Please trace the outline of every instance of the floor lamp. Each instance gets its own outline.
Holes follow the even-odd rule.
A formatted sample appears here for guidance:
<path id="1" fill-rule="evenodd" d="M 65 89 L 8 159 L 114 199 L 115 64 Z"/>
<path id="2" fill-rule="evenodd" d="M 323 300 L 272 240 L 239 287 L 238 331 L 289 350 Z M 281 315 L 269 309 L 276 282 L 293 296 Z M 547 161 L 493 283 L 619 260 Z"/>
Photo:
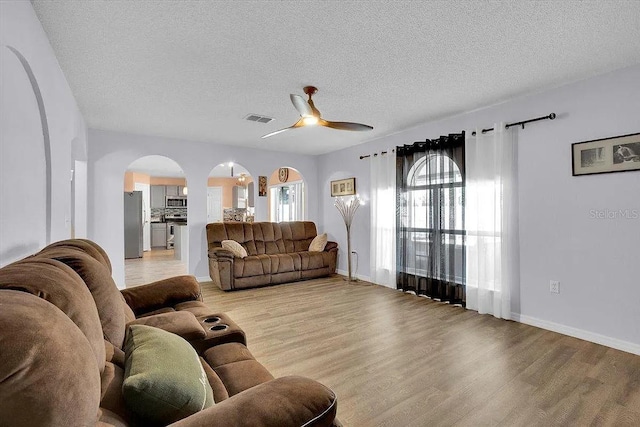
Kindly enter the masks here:
<path id="1" fill-rule="evenodd" d="M 348 271 L 348 281 L 354 281 L 358 280 L 352 277 L 351 256 L 351 247 L 350 230 L 353 218 L 358 208 L 362 203 L 361 199 L 357 195 L 346 198 L 340 197 L 336 197 L 335 202 L 336 207 L 342 216 L 346 227 L 347 235 L 347 249 Z"/>

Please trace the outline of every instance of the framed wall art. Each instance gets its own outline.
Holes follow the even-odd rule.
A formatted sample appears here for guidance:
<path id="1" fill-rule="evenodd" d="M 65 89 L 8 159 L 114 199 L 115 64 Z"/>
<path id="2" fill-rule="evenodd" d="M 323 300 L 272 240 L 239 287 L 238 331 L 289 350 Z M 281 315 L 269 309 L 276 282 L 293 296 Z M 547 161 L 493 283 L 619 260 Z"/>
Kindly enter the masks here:
<path id="1" fill-rule="evenodd" d="M 335 197 L 352 195 L 356 195 L 356 190 L 355 177 L 346 179 L 331 181 L 331 197 Z"/>
<path id="2" fill-rule="evenodd" d="M 572 170 L 573 176 L 640 170 L 640 133 L 632 134 L 576 143 L 572 143 Z"/>
<path id="3" fill-rule="evenodd" d="M 259 176 L 258 179 L 258 196 L 261 197 L 266 197 L 267 193 L 267 177 L 265 176 Z"/>

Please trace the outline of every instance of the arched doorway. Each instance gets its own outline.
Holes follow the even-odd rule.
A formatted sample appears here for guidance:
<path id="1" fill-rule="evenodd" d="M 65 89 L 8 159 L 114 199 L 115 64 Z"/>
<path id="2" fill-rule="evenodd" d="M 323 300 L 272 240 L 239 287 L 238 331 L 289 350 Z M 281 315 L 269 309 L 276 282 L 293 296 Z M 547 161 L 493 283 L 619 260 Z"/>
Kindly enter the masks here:
<path id="1" fill-rule="evenodd" d="M 128 287 L 164 278 L 186 273 L 188 262 L 188 232 L 187 228 L 188 190 L 184 172 L 178 163 L 167 157 L 155 155 L 138 158 L 128 166 L 124 179 L 124 224 L 125 282 Z"/>
<path id="2" fill-rule="evenodd" d="M 207 223 L 230 221 L 252 222 L 255 214 L 254 191 L 254 183 L 253 179 L 246 168 L 241 165 L 234 162 L 226 162 L 218 165 L 213 168 L 208 176 L 207 191 Z"/>
<path id="3" fill-rule="evenodd" d="M 306 204 L 305 183 L 303 177 L 298 170 L 290 167 L 282 167 L 275 170 L 268 179 L 268 191 L 269 219 L 272 222 L 299 221 L 306 219 Z"/>

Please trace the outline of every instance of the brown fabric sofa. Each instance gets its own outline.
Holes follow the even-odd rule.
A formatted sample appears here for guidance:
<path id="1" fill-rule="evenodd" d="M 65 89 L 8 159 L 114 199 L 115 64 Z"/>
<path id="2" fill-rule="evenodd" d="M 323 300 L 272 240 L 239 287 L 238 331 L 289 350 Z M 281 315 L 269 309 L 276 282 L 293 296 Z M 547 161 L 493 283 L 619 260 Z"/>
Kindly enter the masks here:
<path id="1" fill-rule="evenodd" d="M 328 242 L 323 252 L 308 252 L 309 245 L 317 233 L 315 223 L 307 221 L 277 223 L 267 222 L 245 223 L 211 223 L 206 225 L 210 276 L 214 283 L 224 290 L 242 289 L 296 281 L 327 276 L 335 273 L 338 247 L 336 242 Z M 222 248 L 222 240 L 233 240 L 239 243 L 246 249 L 248 256 L 244 258 L 235 257 L 232 253 Z"/>
<path id="2" fill-rule="evenodd" d="M 247 350 L 244 332 L 223 313 L 216 313 L 203 303 L 199 285 L 192 276 L 182 276 L 119 292 L 111 277 L 109 258 L 94 242 L 83 240 L 68 240 L 53 244 L 34 255 L 0 269 L 0 425 L 25 426 L 111 426 L 148 425 L 134 417 L 124 402 L 122 388 L 125 374 L 123 344 L 128 324 L 140 323 L 164 329 L 183 337 L 196 349 L 214 394 L 215 405 L 179 421 L 174 425 L 187 426 L 340 426 L 336 419 L 337 399 L 331 390 L 311 379 L 293 376 L 275 379 Z"/>

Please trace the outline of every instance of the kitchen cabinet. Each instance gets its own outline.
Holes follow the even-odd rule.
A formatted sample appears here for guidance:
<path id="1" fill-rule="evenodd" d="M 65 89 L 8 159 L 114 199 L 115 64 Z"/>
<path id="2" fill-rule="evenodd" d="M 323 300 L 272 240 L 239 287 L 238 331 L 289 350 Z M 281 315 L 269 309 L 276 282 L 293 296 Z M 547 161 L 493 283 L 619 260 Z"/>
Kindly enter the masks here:
<path id="1" fill-rule="evenodd" d="M 178 186 L 172 185 L 168 185 L 170 186 L 166 186 L 166 196 L 178 196 Z"/>
<path id="2" fill-rule="evenodd" d="M 150 200 L 151 208 L 164 208 L 166 199 L 166 190 L 165 186 L 159 185 L 153 185 L 149 188 L 151 188 L 151 193 Z"/>
<path id="3" fill-rule="evenodd" d="M 165 223 L 151 223 L 151 247 L 166 247 L 167 243 L 167 233 L 166 235 L 167 228 Z"/>
<path id="4" fill-rule="evenodd" d="M 166 196 L 185 196 L 184 191 L 185 186 L 177 185 L 169 185 L 171 186 L 166 186 Z"/>

